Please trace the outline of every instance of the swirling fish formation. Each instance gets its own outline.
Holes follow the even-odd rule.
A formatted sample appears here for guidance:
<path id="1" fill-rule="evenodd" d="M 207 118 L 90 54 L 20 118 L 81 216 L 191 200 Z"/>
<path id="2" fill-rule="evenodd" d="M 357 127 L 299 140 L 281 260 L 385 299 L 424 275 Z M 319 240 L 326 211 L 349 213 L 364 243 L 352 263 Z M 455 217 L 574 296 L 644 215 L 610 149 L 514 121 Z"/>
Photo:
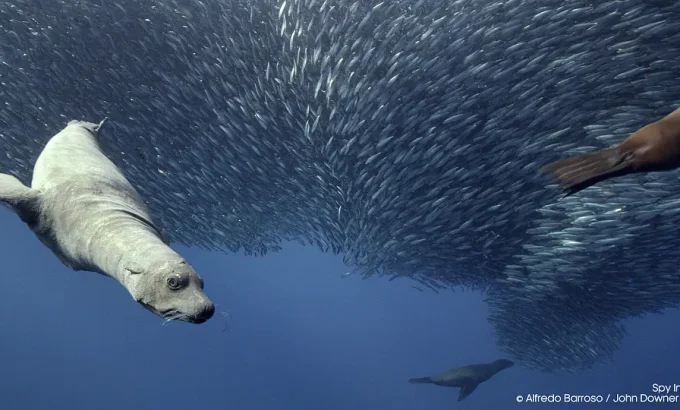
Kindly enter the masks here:
<path id="1" fill-rule="evenodd" d="M 3 105 L 0 115 L 0 168 L 28 182 L 31 165 L 49 136 L 69 119 L 110 117 L 111 127 L 102 145 L 149 202 L 148 206 L 176 243 L 257 255 L 279 250 L 281 241 L 295 240 L 341 254 L 360 273 L 414 278 L 433 290 L 456 285 L 486 291 L 500 347 L 523 365 L 544 371 L 569 370 L 590 366 L 611 356 L 624 335 L 620 320 L 679 305 L 680 277 L 675 263 L 680 254 L 680 189 L 675 172 L 631 176 L 601 183 L 562 200 L 537 172 L 543 164 L 561 157 L 616 144 L 642 125 L 661 117 L 680 104 L 680 9 L 671 2 L 546 0 L 539 1 L 437 0 L 366 1 L 360 0 L 101 0 L 89 2 L 20 0 L 0 4 L 0 95 Z"/>

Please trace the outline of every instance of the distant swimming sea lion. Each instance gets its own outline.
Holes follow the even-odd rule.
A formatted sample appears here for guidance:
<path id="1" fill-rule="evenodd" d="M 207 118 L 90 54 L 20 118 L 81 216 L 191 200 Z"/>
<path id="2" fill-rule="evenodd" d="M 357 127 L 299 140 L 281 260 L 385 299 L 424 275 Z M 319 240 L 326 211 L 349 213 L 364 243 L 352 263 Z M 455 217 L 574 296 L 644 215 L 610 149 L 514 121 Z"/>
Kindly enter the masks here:
<path id="1" fill-rule="evenodd" d="M 561 188 L 570 195 L 606 179 L 633 173 L 668 171 L 680 167 L 680 107 L 658 121 L 646 125 L 625 139 L 620 145 L 591 153 L 584 154 L 553 162 L 541 168 L 541 172 L 554 174 Z"/>
<path id="2" fill-rule="evenodd" d="M 505 359 L 501 359 L 487 364 L 480 364 L 464 366 L 430 377 L 413 378 L 408 381 L 411 383 L 428 383 L 440 386 L 453 387 L 460 387 L 458 402 L 464 399 L 468 396 L 477 388 L 479 384 L 489 379 L 502 370 L 513 366 L 514 362 Z"/>
<path id="3" fill-rule="evenodd" d="M 67 266 L 75 270 L 92 271 L 114 278 L 127 289 L 136 301 L 157 315 L 170 320 L 180 320 L 193 323 L 202 323 L 211 318 L 214 312 L 214 305 L 203 292 L 203 281 L 190 265 L 170 247 L 154 223 L 140 196 L 118 168 L 103 153 L 96 137 L 104 121 L 98 124 L 72 120 L 64 129 L 49 140 L 35 163 L 31 188 L 26 187 L 15 177 L 0 173 L 0 201 L 8 204 L 46 246 Z"/>

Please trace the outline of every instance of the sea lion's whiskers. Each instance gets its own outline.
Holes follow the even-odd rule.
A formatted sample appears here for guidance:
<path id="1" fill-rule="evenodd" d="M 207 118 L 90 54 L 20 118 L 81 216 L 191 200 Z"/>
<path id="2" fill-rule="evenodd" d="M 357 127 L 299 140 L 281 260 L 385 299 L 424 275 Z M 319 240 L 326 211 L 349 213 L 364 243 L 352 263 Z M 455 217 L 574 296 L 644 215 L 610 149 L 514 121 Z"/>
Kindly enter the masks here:
<path id="1" fill-rule="evenodd" d="M 222 311 L 220 314 L 220 315 L 223 320 L 225 324 L 225 326 L 223 330 L 221 331 L 223 332 L 227 331 L 229 328 L 229 320 L 231 319 L 231 315 L 229 311 L 228 310 L 226 311 Z"/>
<path id="2" fill-rule="evenodd" d="M 171 312 L 164 316 L 164 320 L 162 326 L 165 326 L 167 323 L 175 321 L 185 316 L 180 312 Z"/>

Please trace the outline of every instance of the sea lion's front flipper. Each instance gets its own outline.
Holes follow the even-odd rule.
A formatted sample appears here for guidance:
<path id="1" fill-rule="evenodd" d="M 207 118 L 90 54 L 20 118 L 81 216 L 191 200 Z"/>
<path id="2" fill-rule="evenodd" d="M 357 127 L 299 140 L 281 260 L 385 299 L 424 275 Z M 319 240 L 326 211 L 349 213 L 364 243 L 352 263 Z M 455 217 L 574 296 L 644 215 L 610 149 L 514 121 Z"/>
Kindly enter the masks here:
<path id="1" fill-rule="evenodd" d="M 14 176 L 6 174 L 0 174 L 0 202 L 7 204 L 20 218 L 24 222 L 30 225 L 36 221 L 39 213 L 39 206 L 40 194 L 39 192 L 24 185 Z"/>
<path id="2" fill-rule="evenodd" d="M 623 153 L 616 147 L 580 155 L 556 161 L 541 168 L 541 172 L 546 173 L 554 174 L 561 188 L 566 191 L 567 195 L 571 195 L 590 186 L 609 178 L 624 175 L 632 171 L 631 167 L 632 157 L 630 154 Z"/>
<path id="3" fill-rule="evenodd" d="M 459 393 L 458 401 L 460 401 L 464 399 L 470 395 L 477 387 L 480 384 L 476 383 L 470 382 L 461 387 Z"/>

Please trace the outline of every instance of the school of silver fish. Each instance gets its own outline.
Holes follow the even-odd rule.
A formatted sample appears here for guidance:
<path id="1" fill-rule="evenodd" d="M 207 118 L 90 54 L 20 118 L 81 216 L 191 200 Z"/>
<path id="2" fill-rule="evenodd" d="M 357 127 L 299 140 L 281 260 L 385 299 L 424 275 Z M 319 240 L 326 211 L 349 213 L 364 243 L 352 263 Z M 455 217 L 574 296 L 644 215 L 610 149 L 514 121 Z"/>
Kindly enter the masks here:
<path id="1" fill-rule="evenodd" d="M 537 170 L 557 158 L 615 145 L 641 126 L 662 117 L 680 105 L 680 9 L 672 2 L 645 0 L 506 0 L 228 0 L 94 0 L 90 2 L 18 0 L 0 4 L 0 168 L 29 183 L 32 165 L 48 138 L 72 119 L 111 119 L 101 144 L 147 200 L 153 214 L 175 243 L 250 254 L 278 251 L 283 241 L 296 240 L 342 255 L 358 274 L 413 278 L 419 290 L 459 286 L 486 291 L 499 347 L 522 365 L 543 371 L 576 370 L 610 359 L 625 335 L 622 320 L 677 306 L 680 299 L 680 234 L 680 186 L 677 172 L 636 175 L 606 181 L 564 199 Z"/>

